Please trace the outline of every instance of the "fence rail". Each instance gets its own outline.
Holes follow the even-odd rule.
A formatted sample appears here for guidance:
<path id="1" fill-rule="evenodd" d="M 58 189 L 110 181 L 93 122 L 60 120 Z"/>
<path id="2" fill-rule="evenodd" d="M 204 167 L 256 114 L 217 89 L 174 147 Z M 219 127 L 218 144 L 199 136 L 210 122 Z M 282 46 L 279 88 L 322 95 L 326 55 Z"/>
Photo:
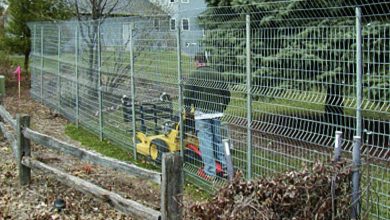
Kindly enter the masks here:
<path id="1" fill-rule="evenodd" d="M 156 133 L 163 134 L 161 127 L 168 121 L 179 121 L 180 126 L 179 147 L 185 159 L 185 172 L 197 184 L 210 191 L 216 186 L 198 177 L 197 172 L 202 169 L 203 159 L 185 154 L 189 138 L 196 139 L 193 122 L 182 121 L 182 110 L 191 107 L 184 103 L 187 85 L 196 69 L 193 60 L 195 54 L 202 51 L 206 56 L 208 65 L 221 79 L 203 81 L 203 87 L 211 88 L 223 81 L 232 95 L 222 120 L 229 127 L 223 136 L 230 139 L 232 158 L 235 170 L 241 170 L 249 178 L 273 175 L 288 170 L 301 168 L 302 164 L 331 158 L 335 131 L 342 131 L 344 140 L 340 147 L 345 155 L 352 158 L 352 151 L 371 158 L 372 176 L 361 176 L 373 180 L 369 193 L 378 194 L 378 199 L 372 203 L 381 211 L 371 211 L 371 218 L 390 219 L 389 169 L 390 147 L 389 55 L 390 35 L 389 17 L 390 1 L 374 3 L 363 1 L 352 4 L 345 1 L 270 1 L 258 4 L 190 9 L 181 9 L 175 18 L 177 27 L 167 25 L 155 26 L 157 20 L 166 15 L 143 16 L 143 20 L 128 18 L 96 21 L 52 23 L 38 22 L 30 24 L 32 35 L 32 96 L 60 112 L 68 118 L 103 138 L 107 138 L 128 150 L 137 158 L 136 134 L 140 132 L 150 135 Z M 171 118 L 164 117 L 156 102 L 162 92 L 170 95 L 173 112 Z M 99 33 L 85 32 L 87 26 L 101 25 Z M 190 29 L 182 25 L 182 18 L 190 22 Z M 129 106 L 122 105 L 124 95 L 129 98 Z M 354 136 L 360 136 L 361 142 L 354 144 Z M 211 105 L 219 102 L 210 100 Z"/>
<path id="2" fill-rule="evenodd" d="M 17 115 L 15 121 L 12 117 L 10 113 L 6 111 L 4 107 L 0 105 L 0 115 L 1 119 L 11 123 L 15 122 L 15 127 L 12 123 L 11 126 L 15 131 L 16 135 L 9 131 L 3 122 L 0 122 L 0 131 L 7 139 L 11 144 L 12 150 L 19 167 L 19 176 L 21 185 L 28 185 L 31 181 L 31 169 L 36 169 L 49 174 L 62 183 L 83 193 L 88 194 L 104 202 L 109 204 L 114 208 L 133 217 L 144 219 L 182 219 L 182 205 L 183 181 L 182 160 L 179 155 L 167 154 L 163 155 L 163 162 L 162 173 L 159 173 L 141 168 L 134 165 L 106 157 L 97 153 L 85 150 L 33 130 L 29 129 L 30 117 L 27 115 Z M 48 148 L 74 157 L 80 160 L 123 172 L 124 173 L 151 181 L 161 185 L 161 212 L 148 207 L 132 200 L 126 199 L 115 193 L 107 190 L 80 178 L 73 176 L 39 161 L 35 159 L 31 156 L 30 141 L 34 142 Z"/>

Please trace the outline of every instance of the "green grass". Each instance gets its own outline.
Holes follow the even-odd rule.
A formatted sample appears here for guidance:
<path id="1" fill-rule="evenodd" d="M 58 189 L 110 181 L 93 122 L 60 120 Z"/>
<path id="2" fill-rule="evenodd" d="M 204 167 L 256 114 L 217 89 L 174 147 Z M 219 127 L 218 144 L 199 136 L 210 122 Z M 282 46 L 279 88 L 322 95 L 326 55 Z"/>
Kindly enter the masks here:
<path id="1" fill-rule="evenodd" d="M 323 113 L 325 108 L 326 91 L 303 91 L 291 90 L 277 96 L 272 95 L 268 96 L 263 96 L 259 99 L 255 99 L 252 105 L 253 109 L 253 119 L 260 118 L 265 114 L 276 114 L 296 116 L 307 116 L 315 113 Z M 149 80 L 155 83 L 166 83 L 177 84 L 177 55 L 175 50 L 157 50 L 155 51 L 144 51 L 136 53 L 135 66 L 135 76 L 139 79 Z M 114 75 L 120 71 L 124 71 L 130 75 L 130 71 L 122 69 L 126 66 L 130 65 L 130 56 L 128 52 L 117 53 L 110 51 L 104 51 L 102 54 L 102 69 L 104 77 L 101 79 L 105 80 L 105 75 Z M 237 88 L 232 88 L 232 100 L 227 111 L 228 114 L 238 116 L 246 116 L 246 101 L 245 94 L 235 89 L 243 90 L 242 85 Z M 388 120 L 390 119 L 390 106 L 385 106 L 379 107 L 378 103 L 366 101 L 362 113 L 365 118 Z M 48 56 L 44 60 L 44 70 L 51 73 L 56 74 L 58 67 L 57 56 Z M 346 96 L 344 100 L 344 106 L 345 115 L 354 117 L 356 114 L 355 106 L 357 101 Z M 191 57 L 184 54 L 182 56 L 182 74 L 185 76 L 195 69 Z M 74 66 L 74 54 L 63 54 L 60 61 Z M 89 67 L 84 56 L 84 62 L 78 63 L 82 67 Z"/>
<path id="2" fill-rule="evenodd" d="M 277 115 L 299 116 L 303 117 L 315 114 L 323 114 L 325 110 L 325 105 L 324 101 L 326 98 L 326 93 L 322 92 L 308 91 L 304 92 L 298 91 L 290 91 L 288 94 L 273 98 L 265 97 L 253 101 L 252 105 L 253 113 L 253 119 L 261 118 L 264 115 L 272 114 Z M 247 108 L 246 95 L 242 92 L 236 91 L 232 91 L 231 101 L 227 109 L 226 114 L 235 116 L 246 117 Z M 373 109 L 362 109 L 363 116 L 367 119 L 390 120 L 390 106 L 386 107 L 387 111 L 381 111 Z M 346 97 L 344 100 L 344 109 L 345 115 L 355 117 L 356 113 L 355 107 L 356 105 L 356 101 Z M 375 106 L 373 101 L 372 103 L 367 102 L 365 106 Z"/>
<path id="3" fill-rule="evenodd" d="M 14 66 L 19 65 L 23 66 L 24 64 L 24 56 L 22 55 L 12 54 L 14 55 L 10 55 L 9 58 L 10 60 L 12 65 Z"/>
<path id="4" fill-rule="evenodd" d="M 177 79 L 177 55 L 175 50 L 161 50 L 159 51 L 143 51 L 136 55 L 134 66 L 135 66 L 135 77 L 159 82 L 172 83 L 176 83 Z M 101 71 L 112 75 L 125 71 L 126 74 L 130 74 L 129 70 L 124 68 L 130 65 L 130 56 L 128 52 L 124 53 L 117 53 L 110 51 L 104 51 L 102 54 L 102 64 Z M 44 57 L 44 71 L 53 73 L 57 73 L 58 69 L 58 65 L 57 56 L 49 55 Z M 188 74 L 194 66 L 192 60 L 189 56 L 182 54 L 182 67 L 183 75 Z M 66 63 L 70 65 L 75 65 L 75 59 L 74 54 L 63 54 L 61 57 L 61 63 Z M 87 58 L 80 58 L 78 65 L 81 67 L 88 68 Z M 41 64 L 34 64 L 39 66 Z"/>
<path id="5" fill-rule="evenodd" d="M 93 133 L 81 127 L 77 128 L 74 124 L 68 124 L 65 128 L 65 134 L 71 138 L 81 143 L 81 145 L 87 149 L 95 151 L 104 155 L 115 159 L 132 163 L 136 165 L 144 168 L 156 170 L 158 168 L 152 164 L 148 163 L 143 163 L 133 160 L 129 151 L 124 150 L 123 148 L 117 145 L 112 143 L 111 141 L 107 140 L 100 141 L 98 137 Z"/>
<path id="6" fill-rule="evenodd" d="M 132 163 L 140 167 L 153 170 L 159 170 L 159 168 L 152 164 L 144 162 L 146 161 L 141 162 L 133 160 L 129 152 L 125 150 L 120 146 L 114 144 L 107 140 L 100 141 L 96 134 L 92 133 L 87 130 L 83 128 L 78 128 L 73 124 L 68 124 L 65 129 L 65 134 L 74 140 L 79 141 L 84 148 L 95 151 L 109 157 L 123 161 Z M 208 199 L 212 196 L 203 190 L 190 183 L 185 183 L 185 195 L 192 201 L 205 201 L 203 200 Z"/>

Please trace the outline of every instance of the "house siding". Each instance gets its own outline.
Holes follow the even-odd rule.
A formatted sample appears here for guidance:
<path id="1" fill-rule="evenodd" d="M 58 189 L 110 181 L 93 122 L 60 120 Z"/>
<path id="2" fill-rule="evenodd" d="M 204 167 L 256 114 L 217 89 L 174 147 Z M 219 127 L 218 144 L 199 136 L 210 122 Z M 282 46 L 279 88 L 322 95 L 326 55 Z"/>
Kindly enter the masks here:
<path id="1" fill-rule="evenodd" d="M 184 4 L 182 0 L 177 0 L 173 3 L 169 3 L 169 0 L 167 4 L 170 4 L 169 8 L 171 9 L 171 18 L 176 19 L 176 22 L 180 21 L 180 26 L 182 23 L 182 19 L 189 19 L 189 30 L 182 30 L 181 41 L 182 39 L 182 51 L 188 55 L 192 56 L 201 49 L 200 41 L 203 36 L 203 28 L 199 25 L 198 21 L 198 17 L 201 13 L 205 11 L 207 7 L 207 5 L 204 0 L 184 0 L 189 2 Z"/>

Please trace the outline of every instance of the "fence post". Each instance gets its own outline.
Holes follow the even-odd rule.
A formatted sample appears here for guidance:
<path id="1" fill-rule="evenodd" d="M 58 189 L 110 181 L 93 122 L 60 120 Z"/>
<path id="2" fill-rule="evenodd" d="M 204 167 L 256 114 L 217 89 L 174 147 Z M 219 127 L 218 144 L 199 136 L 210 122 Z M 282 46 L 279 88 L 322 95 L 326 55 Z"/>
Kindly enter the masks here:
<path id="1" fill-rule="evenodd" d="M 182 65 L 181 60 L 182 62 L 181 47 L 181 34 L 180 21 L 179 19 L 176 25 L 177 25 L 177 67 L 178 74 L 179 94 L 179 98 L 178 102 L 179 106 L 179 126 L 180 130 L 179 134 L 180 146 L 180 154 L 183 158 L 184 156 L 183 147 L 184 141 L 184 133 L 183 112 L 183 92 L 182 71 Z"/>
<path id="2" fill-rule="evenodd" d="M 250 22 L 250 15 L 246 15 L 246 72 L 247 100 L 247 179 L 251 179 L 252 177 L 252 133 L 251 129 L 252 121 L 252 97 L 251 93 L 252 83 L 251 62 L 251 56 L 250 39 L 251 35 Z"/>
<path id="3" fill-rule="evenodd" d="M 360 172 L 359 172 L 361 164 L 360 155 L 361 137 L 359 136 L 354 136 L 353 148 L 352 155 L 352 206 L 351 204 L 352 210 L 351 219 L 356 220 L 360 215 Z"/>
<path id="4" fill-rule="evenodd" d="M 103 139 L 103 108 L 102 93 L 101 74 L 101 36 L 100 22 L 98 21 L 99 22 L 98 26 L 97 39 L 97 44 L 98 62 L 98 93 L 99 111 L 99 136 L 101 142 Z"/>
<path id="5" fill-rule="evenodd" d="M 57 70 L 57 91 L 58 105 L 59 111 L 61 108 L 61 78 L 60 74 L 61 64 L 60 58 L 61 54 L 60 52 L 61 48 L 61 27 L 59 23 L 58 25 L 58 38 L 57 59 L 58 63 Z"/>
<path id="6" fill-rule="evenodd" d="M 136 139 L 136 117 L 135 100 L 136 96 L 135 91 L 135 81 L 134 60 L 133 45 L 134 47 L 133 37 L 134 23 L 130 23 L 130 42 L 130 63 L 131 83 L 131 96 L 132 116 L 132 129 L 133 149 L 133 157 L 136 161 L 137 159 Z"/>
<path id="7" fill-rule="evenodd" d="M 362 112 L 361 108 L 362 104 L 362 15 L 361 8 L 356 7 L 355 14 L 356 12 L 356 69 L 357 73 L 356 80 L 356 94 L 357 98 L 356 109 L 356 135 L 354 138 L 352 156 L 353 173 L 352 174 L 352 208 L 351 219 L 357 219 L 360 214 L 360 172 L 359 172 L 361 164 L 360 151 L 362 142 L 361 138 L 362 132 Z"/>
<path id="8" fill-rule="evenodd" d="M 183 209 L 182 202 L 184 178 L 183 171 L 183 159 L 180 155 L 171 153 L 163 154 L 162 172 L 161 195 L 161 210 L 162 220 L 177 220 L 182 219 Z"/>
<path id="9" fill-rule="evenodd" d="M 76 99 L 75 103 L 76 113 L 75 119 L 76 123 L 76 127 L 79 128 L 79 81 L 78 83 L 79 75 L 78 59 L 79 53 L 79 36 L 78 29 L 79 23 L 77 22 L 75 33 L 75 74 L 76 92 Z"/>
<path id="10" fill-rule="evenodd" d="M 336 162 L 340 160 L 341 153 L 342 147 L 342 136 L 343 132 L 339 131 L 336 131 L 335 141 L 334 152 L 334 161 Z"/>
<path id="11" fill-rule="evenodd" d="M 342 134 L 344 134 L 340 131 L 336 131 L 335 139 L 334 154 L 334 160 L 333 158 L 334 163 L 336 163 L 340 160 L 342 147 Z M 337 204 L 336 197 L 336 191 L 335 193 L 336 185 L 336 176 L 332 176 L 331 186 L 332 204 L 332 220 L 336 219 L 337 213 L 336 206 L 337 208 L 336 202 Z"/>
<path id="12" fill-rule="evenodd" d="M 25 138 L 22 132 L 24 127 L 25 128 L 30 126 L 30 116 L 26 115 L 21 115 L 17 114 L 16 119 L 16 129 L 17 143 L 17 153 L 16 151 L 17 157 L 17 161 L 19 169 L 19 176 L 20 184 L 22 185 L 26 185 L 30 184 L 31 176 L 31 169 L 28 167 L 22 164 L 21 161 L 24 156 L 31 156 L 30 141 L 29 139 Z"/>
<path id="13" fill-rule="evenodd" d="M 356 136 L 362 136 L 362 108 L 361 110 L 362 104 L 362 15 L 361 10 L 358 6 L 356 9 L 356 68 L 357 72 L 356 81 L 356 94 L 357 98 L 356 115 Z"/>
<path id="14" fill-rule="evenodd" d="M 44 59 L 44 54 L 43 37 L 44 26 L 42 24 L 41 26 L 41 36 L 39 37 L 41 37 L 40 41 L 41 39 L 41 43 L 40 47 L 41 45 L 40 52 L 41 57 L 40 70 L 41 68 L 40 75 L 40 81 L 41 85 L 40 90 L 41 102 L 43 105 L 43 86 L 44 88 L 43 81 L 43 75 Z"/>

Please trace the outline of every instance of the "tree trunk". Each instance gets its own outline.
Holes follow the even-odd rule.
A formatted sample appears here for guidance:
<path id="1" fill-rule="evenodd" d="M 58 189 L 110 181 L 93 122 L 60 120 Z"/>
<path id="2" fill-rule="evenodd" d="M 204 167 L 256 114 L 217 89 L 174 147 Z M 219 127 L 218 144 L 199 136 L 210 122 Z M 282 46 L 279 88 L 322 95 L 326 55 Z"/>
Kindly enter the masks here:
<path id="1" fill-rule="evenodd" d="M 24 68 L 27 74 L 29 70 L 29 56 L 30 52 L 28 51 L 29 52 L 25 52 L 24 55 Z"/>

